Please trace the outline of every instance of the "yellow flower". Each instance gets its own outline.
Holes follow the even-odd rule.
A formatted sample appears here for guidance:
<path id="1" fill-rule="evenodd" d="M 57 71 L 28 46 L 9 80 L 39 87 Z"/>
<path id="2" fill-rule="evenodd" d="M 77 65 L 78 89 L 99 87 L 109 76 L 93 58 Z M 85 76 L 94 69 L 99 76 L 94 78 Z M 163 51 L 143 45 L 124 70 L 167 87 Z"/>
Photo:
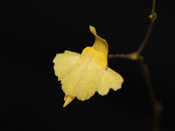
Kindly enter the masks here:
<path id="1" fill-rule="evenodd" d="M 101 95 L 107 95 L 110 89 L 112 89 L 115 91 L 121 88 L 121 84 L 123 83 L 123 78 L 116 72 L 110 68 L 109 69 L 107 61 L 108 49 L 108 44 L 106 40 L 97 35 L 95 28 L 92 26 L 90 26 L 90 30 L 95 37 L 95 41 L 93 46 L 91 47 L 87 47 L 83 50 L 81 54 L 74 52 L 70 51 L 66 51 L 62 53 L 57 54 L 53 61 L 54 63 L 54 67 L 55 75 L 58 76 L 58 80 L 61 81 L 62 87 L 62 89 L 65 94 L 64 100 L 65 102 L 63 106 L 64 107 L 68 105 L 74 98 L 76 98 L 82 101 L 86 100 L 92 97 L 95 93 L 96 92 Z"/>

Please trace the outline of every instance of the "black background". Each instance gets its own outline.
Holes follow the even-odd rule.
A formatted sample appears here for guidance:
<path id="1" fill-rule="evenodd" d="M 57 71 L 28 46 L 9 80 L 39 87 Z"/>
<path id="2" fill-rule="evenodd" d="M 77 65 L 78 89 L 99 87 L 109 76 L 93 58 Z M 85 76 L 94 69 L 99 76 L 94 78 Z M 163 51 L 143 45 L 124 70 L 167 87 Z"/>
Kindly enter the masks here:
<path id="1" fill-rule="evenodd" d="M 123 131 L 127 130 L 144 131 L 148 131 L 152 129 L 152 109 L 147 90 L 138 63 L 129 60 L 119 59 L 110 59 L 108 62 L 109 66 L 121 74 L 125 80 L 123 84 L 122 89 L 115 92 L 111 90 L 107 96 L 102 97 L 97 94 L 90 99 L 83 102 L 75 100 L 66 108 L 62 109 L 64 93 L 62 92 L 60 83 L 54 74 L 52 61 L 56 54 L 64 52 L 64 50 L 71 50 L 79 53 L 87 46 L 91 46 L 95 40 L 89 29 L 89 25 L 95 26 L 99 35 L 107 40 L 109 44 L 109 53 L 129 53 L 135 51 L 144 39 L 149 23 L 148 15 L 150 15 L 152 0 L 131 0 L 107 2 L 97 2 L 83 1 L 79 2 L 73 1 L 45 1 L 40 0 L 30 1 L 14 0 L 1 3 L 1 29 L 0 54 L 1 62 L 0 66 L 1 82 L 1 95 L 0 130 L 5 131 L 9 130 L 14 131 L 47 130 L 49 131 L 70 130 L 84 131 L 95 130 L 114 130 Z M 161 129 L 167 131 L 175 129 L 174 124 L 174 68 L 175 64 L 174 55 L 174 0 L 168 0 L 164 1 L 158 0 L 156 8 L 158 16 L 151 38 L 143 53 L 144 58 L 150 69 L 150 73 L 155 92 L 157 97 L 163 104 L 164 108 L 161 117 Z"/>

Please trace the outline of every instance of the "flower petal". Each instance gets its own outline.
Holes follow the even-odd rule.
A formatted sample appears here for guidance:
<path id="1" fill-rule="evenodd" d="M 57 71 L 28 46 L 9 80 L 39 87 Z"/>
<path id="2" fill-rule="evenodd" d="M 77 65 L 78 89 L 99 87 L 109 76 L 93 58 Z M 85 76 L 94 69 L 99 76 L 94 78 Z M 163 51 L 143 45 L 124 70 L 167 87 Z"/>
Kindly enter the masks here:
<path id="1" fill-rule="evenodd" d="M 110 68 L 105 69 L 107 70 L 103 70 L 103 71 L 100 78 L 101 78 L 99 83 L 99 87 L 98 90 L 97 90 L 100 95 L 107 95 L 110 89 L 113 89 L 115 91 L 121 88 L 121 86 L 124 80 L 123 79 L 120 74 L 119 74 Z"/>
<path id="2" fill-rule="evenodd" d="M 90 30 L 93 35 L 95 36 L 95 41 L 93 46 L 95 50 L 99 51 L 104 53 L 106 57 L 108 54 L 108 44 L 106 40 L 97 35 L 95 27 L 91 26 L 90 25 Z"/>
<path id="3" fill-rule="evenodd" d="M 85 48 L 82 54 L 80 61 L 77 62 L 72 69 L 72 71 L 65 76 L 62 80 L 61 82 L 62 84 L 62 88 L 66 96 L 67 95 L 78 97 L 76 98 L 83 101 L 88 99 L 94 95 L 98 88 L 100 79 L 101 77 L 102 71 L 106 69 L 107 61 L 107 59 L 104 54 L 98 51 L 95 51 L 94 48 L 90 47 L 86 47 L 88 48 Z"/>
<path id="4" fill-rule="evenodd" d="M 96 85 L 97 85 L 97 81 L 98 77 L 96 76 L 98 68 L 95 68 L 91 63 L 88 67 L 88 69 L 87 70 L 86 65 L 80 64 L 76 66 L 78 67 L 77 68 L 73 68 L 75 69 L 70 73 L 61 81 L 62 85 L 62 88 L 65 94 L 68 95 L 77 97 L 78 99 L 83 101 L 84 100 L 88 99 L 93 96 L 97 88 Z M 91 74 L 93 73 L 94 75 Z"/>
<path id="5" fill-rule="evenodd" d="M 80 58 L 80 54 L 75 52 L 70 51 L 66 51 L 63 53 L 57 54 L 53 61 L 54 64 L 55 62 L 54 67 L 55 75 L 58 76 L 59 80 L 63 77 L 68 73 L 70 72 L 72 67 Z"/>

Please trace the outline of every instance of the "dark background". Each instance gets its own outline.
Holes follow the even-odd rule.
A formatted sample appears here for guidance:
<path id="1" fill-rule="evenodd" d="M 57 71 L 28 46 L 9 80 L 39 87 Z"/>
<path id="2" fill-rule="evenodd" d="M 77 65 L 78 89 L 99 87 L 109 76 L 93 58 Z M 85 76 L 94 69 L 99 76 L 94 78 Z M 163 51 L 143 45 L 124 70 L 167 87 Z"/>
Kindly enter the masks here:
<path id="1" fill-rule="evenodd" d="M 129 53 L 135 51 L 139 46 L 143 40 L 146 33 L 149 22 L 148 16 L 150 13 L 152 0 L 131 0 L 107 2 L 97 2 L 83 1 L 79 2 L 73 1 L 48 1 L 37 0 L 33 1 L 25 0 L 14 0 L 1 3 L 0 26 L 1 39 L 0 44 L 0 58 L 1 62 L 0 66 L 1 82 L 0 117 L 0 131 L 26 131 L 37 130 L 58 131 L 63 129 L 67 131 L 72 130 L 83 131 L 96 130 L 114 130 L 123 131 L 127 130 L 144 131 L 148 131 L 152 130 L 152 109 L 147 90 L 138 63 L 129 60 L 119 59 L 109 59 L 109 66 L 121 74 L 125 80 L 123 84 L 122 89 L 115 92 L 111 90 L 107 96 L 102 97 L 97 94 L 90 99 L 83 102 L 75 100 L 66 108 L 62 109 L 64 93 L 62 92 L 60 83 L 54 74 L 52 61 L 56 54 L 64 52 L 65 49 L 81 53 L 82 49 L 93 44 L 94 38 L 89 29 L 89 25 L 95 26 L 99 35 L 107 40 L 109 44 L 109 53 Z M 164 109 L 161 115 L 161 129 L 165 131 L 171 131 L 175 129 L 174 122 L 174 68 L 175 64 L 174 55 L 174 0 L 157 0 L 157 6 L 156 8 L 158 16 L 151 38 L 143 53 L 144 58 L 150 69 L 150 73 L 155 92 L 157 97 L 163 104 Z"/>

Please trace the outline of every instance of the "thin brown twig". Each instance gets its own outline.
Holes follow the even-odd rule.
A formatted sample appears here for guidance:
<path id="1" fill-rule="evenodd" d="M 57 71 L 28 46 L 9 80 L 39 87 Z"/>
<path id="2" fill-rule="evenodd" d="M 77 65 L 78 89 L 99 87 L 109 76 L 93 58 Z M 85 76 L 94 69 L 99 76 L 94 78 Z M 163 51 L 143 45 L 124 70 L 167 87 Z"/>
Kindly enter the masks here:
<path id="1" fill-rule="evenodd" d="M 148 67 L 144 62 L 144 60 L 141 54 L 145 46 L 147 45 L 148 41 L 150 38 L 155 21 L 157 17 L 157 15 L 155 11 L 156 0 L 153 0 L 151 14 L 149 17 L 151 19 L 150 24 L 147 31 L 146 35 L 141 45 L 138 49 L 138 50 L 132 53 L 128 54 L 120 54 L 108 55 L 108 58 L 123 58 L 138 61 L 140 65 L 142 72 L 144 78 L 148 89 L 148 93 L 153 107 L 154 121 L 153 127 L 153 131 L 159 131 L 160 129 L 160 115 L 163 108 L 162 104 L 156 99 L 155 93 L 154 93 L 152 84 L 149 72 L 149 68 Z"/>
<path id="2" fill-rule="evenodd" d="M 149 17 L 151 20 L 150 24 L 148 28 L 147 34 L 146 34 L 145 38 L 142 43 L 138 50 L 136 51 L 139 56 L 148 42 L 149 39 L 151 35 L 154 24 L 157 17 L 157 15 L 155 11 L 155 8 L 156 0 L 153 0 L 152 8 L 151 15 Z"/>
<path id="3" fill-rule="evenodd" d="M 109 54 L 108 57 L 108 59 L 117 58 L 128 58 L 127 54 Z"/>
<path id="4" fill-rule="evenodd" d="M 114 58 L 127 58 L 133 60 L 138 60 L 139 56 L 143 50 L 145 46 L 146 46 L 151 35 L 154 24 L 156 19 L 157 19 L 157 15 L 155 11 L 156 0 L 153 0 L 152 6 L 151 15 L 149 15 L 150 20 L 151 18 L 150 24 L 147 31 L 146 35 L 141 45 L 136 52 L 128 54 L 112 54 L 108 55 L 108 57 L 109 59 Z"/>
<path id="5" fill-rule="evenodd" d="M 153 124 L 154 122 L 153 127 L 153 131 L 159 131 L 160 129 L 160 114 L 163 108 L 162 104 L 158 101 L 153 90 L 153 88 L 151 80 L 148 66 L 144 63 L 144 60 L 142 56 L 140 56 L 138 60 L 138 61 L 140 65 L 141 69 L 146 85 L 148 89 L 148 92 L 150 99 L 153 109 L 153 116 L 154 114 L 153 119 L 154 117 Z"/>

